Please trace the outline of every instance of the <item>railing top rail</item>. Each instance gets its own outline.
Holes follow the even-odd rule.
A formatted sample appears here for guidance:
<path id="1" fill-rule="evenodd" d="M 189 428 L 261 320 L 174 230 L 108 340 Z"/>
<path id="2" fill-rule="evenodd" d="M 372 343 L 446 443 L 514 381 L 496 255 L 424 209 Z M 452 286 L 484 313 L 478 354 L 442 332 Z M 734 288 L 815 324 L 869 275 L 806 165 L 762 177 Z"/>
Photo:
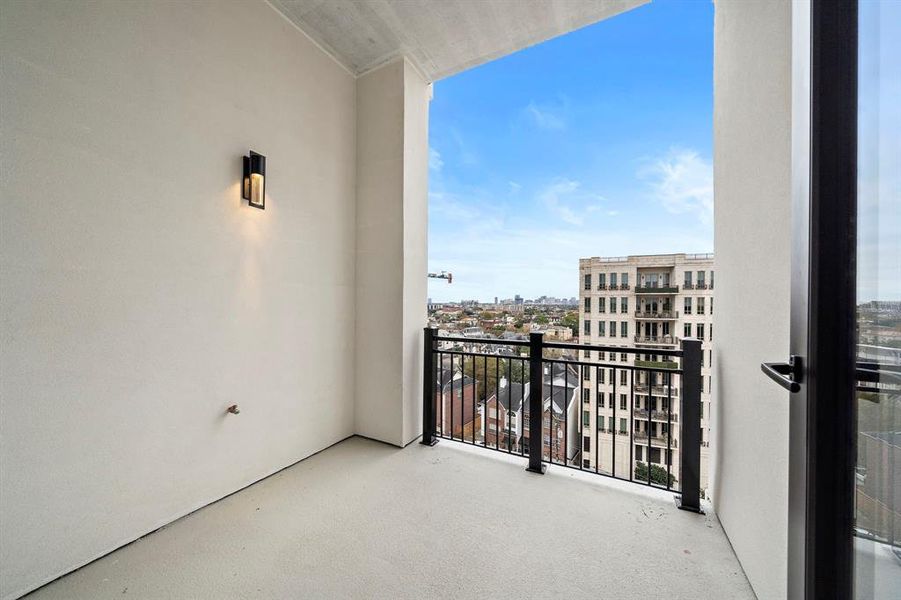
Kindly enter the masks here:
<path id="1" fill-rule="evenodd" d="M 437 341 L 443 341 L 467 343 L 477 343 L 507 346 L 516 346 L 527 347 L 529 346 L 529 342 L 525 340 L 507 340 L 492 338 L 487 338 L 455 336 L 440 336 L 436 335 L 433 339 Z"/>
<path id="2" fill-rule="evenodd" d="M 611 368 L 644 372 L 658 372 L 668 374 L 682 374 L 682 369 L 659 368 L 640 366 L 618 363 L 597 363 L 574 360 L 543 358 L 543 362 L 548 363 L 563 364 L 590 367 L 605 368 Z M 654 387 L 667 387 L 667 384 L 654 385 Z M 636 384 L 637 387 L 643 384 Z M 674 391 L 677 386 L 673 386 Z"/>
<path id="3" fill-rule="evenodd" d="M 553 349 L 563 349 L 582 350 L 612 352 L 632 354 L 654 354 L 664 356 L 682 356 L 682 350 L 660 349 L 654 349 L 651 351 L 645 348 L 639 348 L 584 344 L 577 344 L 561 342 L 544 342 L 542 347 Z"/>
<path id="4" fill-rule="evenodd" d="M 543 341 L 542 347 L 549 349 L 560 349 L 577 351 L 581 350 L 611 352 L 631 354 L 648 354 L 648 350 L 644 348 L 638 348 L 588 344 L 582 344 L 567 342 Z M 473 338 L 457 336 L 436 336 L 432 339 L 439 341 L 506 346 L 528 347 L 530 342 L 522 340 L 507 340 L 492 338 Z M 653 354 L 664 356 L 671 356 L 678 357 L 682 355 L 682 349 L 654 349 Z"/>

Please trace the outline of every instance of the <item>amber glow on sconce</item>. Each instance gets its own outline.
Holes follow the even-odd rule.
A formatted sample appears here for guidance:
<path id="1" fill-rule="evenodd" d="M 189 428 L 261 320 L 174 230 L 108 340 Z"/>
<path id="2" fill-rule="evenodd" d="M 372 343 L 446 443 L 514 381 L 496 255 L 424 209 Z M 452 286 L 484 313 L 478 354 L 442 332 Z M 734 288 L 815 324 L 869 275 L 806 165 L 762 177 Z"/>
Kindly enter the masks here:
<path id="1" fill-rule="evenodd" d="M 250 206 L 261 209 L 265 209 L 265 181 L 266 157 L 251 150 L 248 155 L 243 158 L 244 169 L 243 180 L 242 197 L 248 201 Z"/>

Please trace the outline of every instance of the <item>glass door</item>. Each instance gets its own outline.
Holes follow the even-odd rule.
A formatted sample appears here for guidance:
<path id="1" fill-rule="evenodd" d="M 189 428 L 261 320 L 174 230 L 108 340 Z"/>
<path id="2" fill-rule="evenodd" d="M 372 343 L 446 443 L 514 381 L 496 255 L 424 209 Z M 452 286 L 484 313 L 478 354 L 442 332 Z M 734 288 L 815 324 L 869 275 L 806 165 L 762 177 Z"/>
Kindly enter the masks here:
<path id="1" fill-rule="evenodd" d="M 858 12 L 858 73 L 857 214 L 856 341 L 857 370 L 855 443 L 853 559 L 855 599 L 901 598 L 901 240 L 901 64 L 901 1 L 860 1 Z"/>
<path id="2" fill-rule="evenodd" d="M 793 3 L 792 100 L 792 284 L 790 361 L 761 365 L 767 375 L 790 391 L 788 558 L 788 598 L 856 598 L 862 600 L 901 597 L 901 302 L 901 3 L 894 0 L 797 0 Z"/>

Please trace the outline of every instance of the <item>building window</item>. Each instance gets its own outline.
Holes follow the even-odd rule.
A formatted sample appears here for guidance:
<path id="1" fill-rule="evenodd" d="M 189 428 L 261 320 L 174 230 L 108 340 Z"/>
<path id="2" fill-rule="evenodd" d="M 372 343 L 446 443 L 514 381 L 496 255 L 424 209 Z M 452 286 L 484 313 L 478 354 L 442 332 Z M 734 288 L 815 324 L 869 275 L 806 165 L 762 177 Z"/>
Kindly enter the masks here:
<path id="1" fill-rule="evenodd" d="M 620 371 L 620 385 L 624 385 L 623 386 L 627 385 L 627 379 L 628 375 L 626 371 L 624 371 L 626 370 Z"/>
<path id="2" fill-rule="evenodd" d="M 703 271 L 698 271 L 697 273 L 697 277 L 698 287 L 703 288 L 705 280 L 705 272 Z"/>
<path id="3" fill-rule="evenodd" d="M 614 321 L 610 321 L 610 335 L 611 337 L 615 337 L 617 336 L 616 329 L 616 322 Z"/>
<path id="4" fill-rule="evenodd" d="M 610 283 L 611 289 L 615 289 L 617 286 L 617 273 L 610 273 Z"/>
<path id="5" fill-rule="evenodd" d="M 623 287 L 623 289 L 626 289 L 626 285 L 627 287 L 629 282 L 628 277 L 628 273 L 622 273 L 621 276 L 621 284 Z"/>
<path id="6" fill-rule="evenodd" d="M 684 287 L 690 289 L 692 286 L 692 272 L 690 271 L 685 271 L 684 274 Z"/>
<path id="7" fill-rule="evenodd" d="M 601 384 L 605 383 L 605 369 L 602 368 L 598 370 L 598 383 Z"/>
<path id="8" fill-rule="evenodd" d="M 583 459 L 583 468 L 590 468 L 590 460 L 588 459 Z"/>
<path id="9" fill-rule="evenodd" d="M 590 452 L 591 444 L 590 438 L 588 437 L 584 437 L 583 440 L 583 451 L 586 452 Z M 590 426 L 590 422 L 585 424 L 587 425 L 585 426 Z"/>
<path id="10" fill-rule="evenodd" d="M 604 392 L 598 392 L 598 407 L 600 408 L 604 408 L 605 404 L 605 396 Z"/>
<path id="11" fill-rule="evenodd" d="M 598 331 L 598 335 L 602 337 L 607 335 L 606 334 L 606 322 L 602 321 L 599 321 Z"/>
<path id="12" fill-rule="evenodd" d="M 590 419 L 590 415 L 589 411 L 583 411 L 583 426 L 586 427 L 590 427 L 591 420 Z"/>
<path id="13" fill-rule="evenodd" d="M 599 431 L 604 431 L 604 417 L 602 416 L 598 416 L 597 419 L 597 426 Z"/>
<path id="14" fill-rule="evenodd" d="M 584 277 L 584 289 L 590 291 L 591 289 L 591 274 L 585 274 Z"/>
<path id="15" fill-rule="evenodd" d="M 709 311 L 712 316 L 713 312 L 713 297 L 710 297 L 709 302 L 709 307 L 710 311 Z M 711 282 L 711 286 L 712 288 L 712 284 Z"/>
<path id="16" fill-rule="evenodd" d="M 691 337 L 692 328 L 691 323 L 685 323 L 684 326 L 684 337 L 689 338 Z"/>
<path id="17" fill-rule="evenodd" d="M 590 402 L 591 393 L 591 389 L 584 389 L 583 392 L 583 402 L 588 403 Z"/>
<path id="18" fill-rule="evenodd" d="M 620 361 L 623 362 L 627 362 L 628 358 L 627 359 L 628 355 L 625 353 L 621 353 L 620 356 Z"/>
<path id="19" fill-rule="evenodd" d="M 687 296 L 684 300 L 684 314 L 688 315 L 692 314 L 692 298 Z"/>
<path id="20" fill-rule="evenodd" d="M 620 422 L 620 432 L 621 434 L 625 434 L 627 430 L 627 419 L 621 417 Z"/>
<path id="21" fill-rule="evenodd" d="M 617 311 L 617 298 L 615 297 L 611 297 L 610 300 L 610 313 L 616 313 Z"/>
<path id="22" fill-rule="evenodd" d="M 620 409 L 622 410 L 626 410 L 628 405 L 627 404 L 627 395 L 625 394 L 621 394 L 620 397 Z M 622 420 L 625 421 L 625 419 Z"/>
<path id="23" fill-rule="evenodd" d="M 589 381 L 590 379 L 590 367 L 582 367 L 583 380 L 585 381 Z"/>
<path id="24" fill-rule="evenodd" d="M 715 271 L 711 270 L 710 275 L 710 280 L 709 289 L 713 289 L 714 285 L 714 272 Z M 712 311 L 712 306 L 711 308 L 711 313 Z"/>
<path id="25" fill-rule="evenodd" d="M 624 338 L 628 336 L 628 322 L 624 321 L 620 323 L 620 335 Z"/>
<path id="26" fill-rule="evenodd" d="M 696 326 L 697 332 L 697 336 L 700 340 L 704 340 L 705 333 L 704 330 L 704 323 L 697 323 Z"/>
<path id="27" fill-rule="evenodd" d="M 635 445 L 635 460 L 639 461 L 643 461 L 642 455 L 643 457 L 643 447 L 639 445 Z"/>
<path id="28" fill-rule="evenodd" d="M 709 329 L 709 340 L 712 341 L 713 339 L 713 325 L 711 322 Z"/>
<path id="29" fill-rule="evenodd" d="M 591 312 L 591 298 L 587 296 L 584 300 L 584 310 L 587 314 Z"/>
<path id="30" fill-rule="evenodd" d="M 599 274 L 598 275 L 598 289 L 604 289 L 606 286 L 606 275 L 605 273 L 601 273 Z"/>
<path id="31" fill-rule="evenodd" d="M 602 313 L 606 312 L 606 298 L 601 296 L 598 300 L 598 312 Z"/>
<path id="32" fill-rule="evenodd" d="M 590 320 L 585 320 L 583 329 L 584 331 L 584 335 L 590 335 Z"/>
<path id="33" fill-rule="evenodd" d="M 702 315 L 700 314 L 705 314 L 705 298 L 700 296 L 697 300 L 697 314 Z"/>

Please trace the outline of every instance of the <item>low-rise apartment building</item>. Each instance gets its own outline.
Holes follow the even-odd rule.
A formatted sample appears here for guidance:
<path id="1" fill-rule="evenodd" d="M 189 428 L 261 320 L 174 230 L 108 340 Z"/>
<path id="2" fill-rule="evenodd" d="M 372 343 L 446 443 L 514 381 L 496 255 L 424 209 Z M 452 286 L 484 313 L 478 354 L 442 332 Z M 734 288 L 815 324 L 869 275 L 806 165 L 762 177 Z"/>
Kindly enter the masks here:
<path id="1" fill-rule="evenodd" d="M 678 477 L 679 411 L 679 380 L 666 374 L 666 369 L 677 365 L 658 351 L 678 349 L 682 338 L 697 338 L 702 341 L 701 486 L 706 490 L 709 467 L 709 429 L 713 335 L 712 316 L 713 312 L 714 262 L 712 254 L 667 254 L 608 258 L 594 257 L 580 259 L 580 341 L 585 344 L 644 349 L 646 353 L 634 354 L 584 350 L 581 360 L 610 366 L 582 367 L 582 467 L 609 473 L 624 477 L 640 463 L 658 465 Z M 620 366 L 652 368 L 656 371 L 624 368 Z"/>

